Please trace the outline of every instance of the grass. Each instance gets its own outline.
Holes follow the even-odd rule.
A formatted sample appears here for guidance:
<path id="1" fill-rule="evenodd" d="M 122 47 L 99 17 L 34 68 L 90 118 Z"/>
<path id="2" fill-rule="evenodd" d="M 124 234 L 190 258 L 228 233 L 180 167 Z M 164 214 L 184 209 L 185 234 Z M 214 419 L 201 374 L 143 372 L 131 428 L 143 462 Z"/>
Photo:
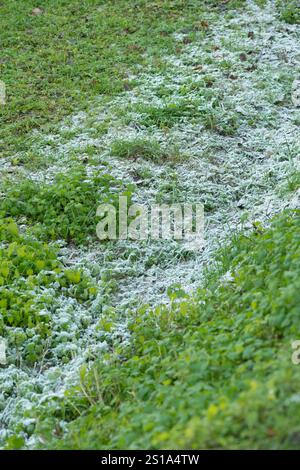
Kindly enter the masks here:
<path id="1" fill-rule="evenodd" d="M 126 158 L 133 159 L 141 158 L 153 160 L 157 160 L 162 153 L 161 148 L 158 142 L 153 140 L 138 138 L 130 140 L 119 139 L 114 141 L 111 146 L 111 153 L 115 156 L 122 158 Z"/>
<path id="2" fill-rule="evenodd" d="M 276 112 L 259 111 L 245 117 L 228 98 L 227 80 L 235 64 L 230 55 L 215 63 L 213 44 L 209 44 L 201 66 L 197 57 L 184 52 L 183 65 L 192 66 L 197 76 L 202 66 L 213 71 L 195 82 L 193 72 L 177 89 L 166 72 L 164 84 L 159 81 L 155 92 L 161 103 L 125 105 L 97 123 L 98 101 L 82 133 L 99 140 L 70 150 L 68 166 L 51 179 L 50 170 L 44 180 L 41 175 L 49 163 L 59 164 L 55 138 L 41 144 L 34 130 L 57 135 L 62 148 L 78 136 L 74 128 L 61 129 L 62 119 L 74 112 L 86 109 L 97 95 L 103 111 L 113 97 L 138 87 L 142 71 L 147 68 L 147 75 L 163 76 L 168 68 L 164 55 L 180 55 L 184 47 L 196 40 L 199 47 L 220 14 L 233 18 L 244 0 L 150 0 L 71 0 L 45 0 L 38 15 L 31 12 L 37 6 L 34 0 L 0 2 L 0 40 L 5 51 L 0 58 L 0 79 L 6 83 L 7 103 L 0 108 L 0 156 L 10 156 L 12 164 L 1 178 L 0 191 L 0 334 L 8 340 L 9 366 L 0 376 L 0 411 L 12 402 L 7 434 L 1 432 L 1 445 L 5 440 L 7 449 L 26 447 L 31 435 L 46 448 L 78 449 L 171 448 L 300 448 L 299 373 L 292 361 L 291 341 L 297 340 L 299 331 L 300 212 L 285 213 L 275 219 L 267 230 L 255 222 L 252 234 L 234 236 L 231 245 L 220 251 L 215 269 L 207 270 L 204 287 L 189 296 L 178 285 L 168 288 L 170 305 L 140 306 L 139 298 L 133 299 L 140 307 L 134 311 L 112 303 L 111 292 L 130 286 L 130 275 L 138 278 L 156 266 L 167 269 L 179 259 L 188 261 L 193 255 L 176 246 L 108 247 L 99 244 L 99 257 L 90 247 L 96 236 L 96 208 L 102 202 L 117 203 L 120 191 L 131 197 L 132 187 L 96 169 L 115 125 L 135 124 L 145 137 L 117 139 L 109 144 L 110 155 L 129 160 L 144 160 L 134 170 L 136 178 L 145 180 L 143 189 L 150 188 L 157 202 L 176 202 L 187 196 L 203 199 L 205 211 L 220 214 L 220 207 L 232 203 L 230 188 L 227 195 L 217 185 L 218 173 L 212 167 L 212 184 L 204 187 L 182 179 L 170 164 L 182 159 L 177 148 L 165 146 L 151 137 L 155 131 L 172 142 L 172 127 L 185 128 L 186 121 L 199 128 L 199 138 L 207 135 L 213 147 L 202 150 L 208 154 L 224 142 L 220 136 L 234 136 L 240 125 L 276 125 Z M 58 382 L 49 380 L 52 366 L 64 376 L 74 372 L 73 357 L 90 364 L 77 371 L 81 378 L 68 386 L 65 395 L 43 396 L 43 387 L 59 387 Z M 278 16 L 287 23 L 296 24 L 299 20 L 296 1 L 276 2 Z M 236 73 L 251 73 L 248 48 L 242 49 L 230 39 L 227 51 L 243 58 L 237 64 Z M 292 75 L 288 69 L 278 77 L 284 95 L 278 105 L 289 106 Z M 257 81 L 271 105 L 276 104 L 277 88 L 268 92 L 270 81 L 267 74 Z M 232 139 L 227 139 L 220 162 L 220 178 L 235 177 L 227 168 L 226 154 Z M 299 189 L 299 174 L 295 171 L 289 177 L 282 195 Z M 123 314 L 132 337 L 124 342 L 119 322 Z M 156 173 L 147 161 L 166 166 Z M 222 93 L 214 72 L 218 72 L 225 89 Z M 173 32 L 182 33 L 182 39 L 176 41 Z M 285 159 L 293 160 L 294 156 L 283 151 Z M 249 152 L 258 150 L 255 140 Z M 130 262 L 135 259 L 141 260 L 142 266 Z M 24 410 L 23 403 L 34 403 Z"/>
<path id="3" fill-rule="evenodd" d="M 155 126 L 163 130 L 167 130 L 178 124 L 188 121 L 196 123 L 202 123 L 205 129 L 224 135 L 234 135 L 239 126 L 239 117 L 238 113 L 231 109 L 229 105 L 223 103 L 221 97 L 213 90 L 209 90 L 200 87 L 204 85 L 197 83 L 200 88 L 199 93 L 199 100 L 183 98 L 176 102 L 163 103 L 159 106 L 140 104 L 135 107 L 134 111 L 140 115 L 138 119 L 138 124 L 147 128 Z"/>
<path id="4" fill-rule="evenodd" d="M 13 218 L 4 218 L 0 216 L 0 316 L 0 335 L 7 338 L 10 351 L 16 347 L 16 355 L 20 354 L 24 363 L 32 364 L 40 359 L 45 348 L 52 331 L 53 311 L 55 307 L 55 298 L 63 293 L 68 298 L 74 298 L 82 302 L 94 297 L 96 290 L 93 282 L 79 269 L 66 269 L 58 258 L 58 249 L 45 243 L 36 240 L 32 233 L 21 233 Z"/>
<path id="5" fill-rule="evenodd" d="M 190 118 L 188 119 L 199 117 L 198 104 L 193 101 L 186 100 L 182 100 L 176 103 L 167 103 L 161 106 L 143 105 L 141 104 L 136 107 L 135 111 L 140 114 L 141 114 L 141 118 L 139 120 L 139 124 L 147 127 L 152 126 L 156 126 L 162 128 L 169 128 L 178 122 L 182 122 L 185 119 Z"/>
<path id="6" fill-rule="evenodd" d="M 137 65 L 145 65 L 149 60 L 156 61 L 163 51 L 176 52 L 176 44 L 172 37 L 172 32 L 198 21 L 202 10 L 199 3 L 193 0 L 186 2 L 179 0 L 162 2 L 158 0 L 149 1 L 139 0 L 132 7 L 132 2 L 125 0 L 116 1 L 73 0 L 71 6 L 69 1 L 47 0 L 43 1 L 42 14 L 35 15 L 31 12 L 36 6 L 36 1 L 29 0 L 24 3 L 16 0 L 9 0 L 0 4 L 0 40 L 5 53 L 1 55 L 0 70 L 1 80 L 6 84 L 7 104 L 0 108 L 1 127 L 0 134 L 0 154 L 4 155 L 16 152 L 29 146 L 32 141 L 31 131 L 45 125 L 49 131 L 65 116 L 76 110 L 84 109 L 91 98 L 97 95 L 109 98 L 128 88 L 128 73 Z"/>
<path id="7" fill-rule="evenodd" d="M 202 11 L 207 11 L 208 5 L 211 10 L 235 8 L 242 5 L 243 1 L 231 0 L 225 3 L 217 1 L 205 1 L 201 7 L 196 0 L 154 1 L 137 0 L 133 9 L 131 2 L 127 0 L 113 1 L 73 0 L 71 6 L 68 0 L 44 0 L 41 15 L 33 15 L 32 10 L 37 7 L 34 0 L 27 0 L 25 4 L 15 0 L 9 0 L 0 5 L 0 40 L 5 53 L 1 55 L 0 68 L 0 78 L 6 84 L 7 104 L 0 107 L 1 128 L 0 133 L 0 155 L 5 155 L 29 148 L 32 141 L 31 131 L 45 126 L 49 131 L 65 116 L 76 110 L 84 109 L 91 98 L 99 94 L 108 98 L 128 88 L 128 72 L 138 65 L 146 65 L 149 61 L 159 63 L 159 57 L 163 51 L 176 54 L 177 43 L 172 39 L 172 33 L 188 27 L 191 32 L 199 27 Z M 296 1 L 278 2 L 278 7 L 284 20 L 293 23 L 300 21 Z"/>
<path id="8" fill-rule="evenodd" d="M 135 160 L 141 158 L 146 160 L 150 160 L 156 162 L 162 163 L 170 161 L 178 161 L 182 158 L 179 153 L 179 150 L 173 147 L 168 150 L 162 148 L 160 144 L 156 140 L 152 140 L 145 138 L 136 138 L 130 140 L 120 139 L 116 140 L 111 144 L 111 148 L 110 150 L 112 155 L 122 158 L 131 159 Z"/>
<path id="9" fill-rule="evenodd" d="M 53 182 L 39 183 L 29 180 L 21 180 L 12 185 L 9 180 L 3 185 L 4 195 L 0 201 L 0 214 L 5 217 L 25 217 L 28 223 L 34 226 L 36 235 L 41 239 L 52 240 L 62 239 L 69 243 L 73 242 L 77 244 L 88 243 L 91 239 L 96 237 L 96 227 L 97 223 L 96 210 L 100 203 L 110 203 L 117 207 L 119 194 L 130 194 L 130 189 L 125 187 L 122 182 L 116 180 L 107 173 L 99 173 L 89 177 L 83 167 L 77 166 L 66 174 L 62 173 L 58 174 Z"/>
<path id="10" fill-rule="evenodd" d="M 132 340 L 129 346 L 115 346 L 115 350 L 90 371 L 81 369 L 81 386 L 68 390 L 68 403 L 62 412 L 70 415 L 69 432 L 60 439 L 59 418 L 48 415 L 39 418 L 36 433 L 51 448 L 128 449 L 247 448 L 274 449 L 299 448 L 299 411 L 298 400 L 300 383 L 298 369 L 292 362 L 291 341 L 297 339 L 299 333 L 300 211 L 293 213 L 285 213 L 275 219 L 267 231 L 258 226 L 250 236 L 237 236 L 232 245 L 220 252 L 218 268 L 208 273 L 207 283 L 194 297 L 190 297 L 178 288 L 169 289 L 171 307 L 162 305 L 154 309 L 143 308 L 132 314 L 130 325 Z"/>
<path id="11" fill-rule="evenodd" d="M 299 2 L 296 1 L 298 0 L 277 0 L 277 7 L 279 11 L 281 19 L 290 24 L 299 24 L 300 22 L 300 9 Z"/>
<path id="12" fill-rule="evenodd" d="M 296 191 L 300 188 L 300 171 L 295 169 L 293 169 L 289 175 L 287 181 L 281 189 L 281 194 L 282 192 L 283 196 L 287 194 L 288 193 L 292 193 Z"/>

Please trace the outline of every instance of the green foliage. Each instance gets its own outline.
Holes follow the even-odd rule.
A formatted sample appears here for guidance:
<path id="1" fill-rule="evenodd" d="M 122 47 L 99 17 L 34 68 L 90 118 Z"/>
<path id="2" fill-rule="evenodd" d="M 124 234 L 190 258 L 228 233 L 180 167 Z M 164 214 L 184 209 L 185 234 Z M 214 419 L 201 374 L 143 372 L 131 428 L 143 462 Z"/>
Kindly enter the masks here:
<path id="1" fill-rule="evenodd" d="M 208 94 L 203 93 L 199 101 L 195 101 L 184 99 L 176 103 L 167 103 L 161 106 L 145 105 L 138 105 L 134 110 L 142 115 L 138 120 L 138 124 L 144 126 L 156 126 L 160 128 L 170 128 L 179 122 L 183 122 L 187 119 L 192 120 L 196 119 L 207 129 L 218 133 L 222 135 L 233 135 L 237 129 L 239 124 L 238 114 L 222 102 L 222 97 L 216 97 L 212 91 Z"/>
<path id="2" fill-rule="evenodd" d="M 202 120 L 205 128 L 216 132 L 222 135 L 227 135 L 229 136 L 234 135 L 238 127 L 238 116 L 235 112 L 228 110 L 224 111 L 221 107 L 214 109 L 203 109 L 202 116 Z"/>
<path id="3" fill-rule="evenodd" d="M 192 119 L 191 118 L 199 116 L 198 104 L 192 101 L 186 100 L 182 100 L 176 103 L 167 103 L 162 106 L 146 105 L 138 105 L 136 108 L 136 112 L 140 113 L 143 116 L 139 120 L 139 124 L 145 126 L 152 126 L 154 125 L 161 128 L 167 128 L 171 127 L 178 122 L 182 122 L 186 118 Z"/>
<path id="4" fill-rule="evenodd" d="M 115 156 L 123 158 L 134 158 L 132 159 L 142 158 L 156 160 L 160 158 L 161 152 L 160 144 L 156 141 L 147 139 L 137 138 L 138 139 L 128 140 L 120 139 L 113 142 L 111 146 L 111 153 Z"/>
<path id="5" fill-rule="evenodd" d="M 179 0 L 154 1 L 138 0 L 133 5 L 131 0 L 72 1 L 44 0 L 41 5 L 42 13 L 38 15 L 32 14 L 32 10 L 37 7 L 36 1 L 28 0 L 24 3 L 17 0 L 8 0 L 0 4 L 0 41 L 6 52 L 1 58 L 0 67 L 0 78 L 5 82 L 7 91 L 7 104 L 0 108 L 1 125 L 0 134 L 0 154 L 29 147 L 31 139 L 23 139 L 34 129 L 46 125 L 53 128 L 62 118 L 77 109 L 85 109 L 89 99 L 100 94 L 104 97 L 110 97 L 126 89 L 128 82 L 128 72 L 138 65 L 146 65 L 155 58 L 160 59 L 162 51 L 176 53 L 176 45 L 171 34 L 187 25 L 199 22 L 202 12 L 207 9 L 207 4 L 224 9 L 224 4 L 213 1 L 206 2 L 201 5 L 198 0 L 190 0 L 186 2 Z M 232 0 L 226 4 L 226 8 L 239 5 L 242 0 Z"/>
<path id="6" fill-rule="evenodd" d="M 298 0 L 277 0 L 277 7 L 280 13 L 280 18 L 286 22 L 290 24 L 299 24 L 300 22 L 300 6 Z"/>
<path id="7" fill-rule="evenodd" d="M 176 161 L 180 159 L 179 151 L 174 147 L 169 149 L 169 151 L 162 149 L 159 143 L 155 140 L 151 140 L 144 138 L 137 138 L 130 140 L 120 139 L 113 142 L 111 146 L 111 153 L 116 156 L 122 158 L 127 158 L 134 159 L 141 158 L 150 160 L 162 163 L 165 161 Z"/>
<path id="8" fill-rule="evenodd" d="M 94 283 L 79 269 L 66 269 L 58 259 L 58 249 L 49 245 L 35 240 L 30 233 L 26 234 L 21 234 L 14 220 L 10 218 L 0 218 L 0 335 L 9 337 L 10 343 L 20 346 L 35 335 L 35 343 L 29 342 L 24 352 L 24 359 L 31 362 L 37 360 L 41 349 L 41 339 L 50 335 L 52 319 L 51 313 L 55 305 L 55 299 L 58 295 L 63 294 L 80 302 L 85 302 L 94 297 L 96 290 Z"/>
<path id="9" fill-rule="evenodd" d="M 52 429 L 56 420 L 48 416 L 48 423 L 42 420 L 36 431 L 47 443 L 52 434 L 49 447 L 102 449 L 147 448 L 299 448 L 299 397 L 300 383 L 299 372 L 291 360 L 291 340 L 299 338 L 300 322 L 299 311 L 300 295 L 300 212 L 286 213 L 274 220 L 271 228 L 265 231 L 256 223 L 253 235 L 237 237 L 232 245 L 220 252 L 218 269 L 208 277 L 207 285 L 192 299 L 178 287 L 169 290 L 171 307 L 164 305 L 152 309 L 142 308 L 131 320 L 132 339 L 130 346 L 116 347 L 115 354 L 106 358 L 107 364 L 101 363 L 90 372 L 82 370 L 81 385 L 68 392 L 68 397 L 80 416 L 70 424 L 67 436 L 61 440 L 53 438 Z M 230 267 L 231 277 L 222 277 Z"/>
<path id="10" fill-rule="evenodd" d="M 12 186 L 10 182 L 6 182 L 4 189 L 5 196 L 0 203 L 0 215 L 5 216 L 18 217 L 25 216 L 30 224 L 36 224 L 35 231 L 39 238 L 52 240 L 63 239 L 69 242 L 86 243 L 91 236 L 95 236 L 97 220 L 96 213 L 97 208 L 100 203 L 109 203 L 117 205 L 119 194 L 130 194 L 129 187 L 127 193 L 123 184 L 107 174 L 99 173 L 89 177 L 84 168 L 76 167 L 65 174 L 61 173 L 56 176 L 54 182 L 46 183 L 39 183 L 26 179 L 18 182 Z"/>
<path id="11" fill-rule="evenodd" d="M 299 339 L 300 321 L 300 212 L 282 214 L 267 230 L 255 222 L 253 233 L 235 237 L 231 245 L 220 252 L 215 270 L 206 273 L 206 283 L 197 293 L 188 296 L 179 285 L 169 288 L 170 305 L 142 307 L 131 313 L 123 304 L 111 308 L 111 294 L 131 269 L 130 261 L 141 258 L 140 273 L 157 265 L 168 268 L 171 260 L 188 259 L 192 254 L 171 245 L 162 250 L 159 245 L 104 249 L 97 265 L 81 267 L 81 262 L 66 267 L 53 240 L 62 239 L 68 243 L 83 244 L 95 238 L 97 205 L 108 202 L 116 206 L 120 194 L 131 195 L 131 189 L 109 175 L 95 172 L 95 146 L 74 149 L 74 157 L 83 157 L 89 168 L 76 167 L 46 183 L 27 179 L 1 182 L 0 215 L 0 333 L 8 342 L 8 367 L 1 376 L 0 409 L 9 420 L 6 449 L 18 449 L 28 445 L 27 437 L 35 435 L 30 444 L 43 442 L 42 447 L 71 449 L 178 448 L 300 448 L 300 372 L 291 360 L 291 340 Z M 225 10 L 242 6 L 245 0 L 187 0 L 107 0 L 66 1 L 44 0 L 39 15 L 33 14 L 34 0 L 0 2 L 0 39 L 5 51 L 0 58 L 0 79 L 6 83 L 7 103 L 1 109 L 0 152 L 12 155 L 13 172 L 21 164 L 29 169 L 46 168 L 55 158 L 55 142 L 48 138 L 53 154 L 45 159 L 31 132 L 35 127 L 54 134 L 62 117 L 88 106 L 89 98 L 100 95 L 104 109 L 112 96 L 138 86 L 141 69 L 161 77 L 156 92 L 162 104 L 142 104 L 143 90 L 135 95 L 141 104 L 122 107 L 116 113 L 120 123 L 143 125 L 150 134 L 153 126 L 159 127 L 164 138 L 173 126 L 187 122 L 225 136 L 233 136 L 241 124 L 273 126 L 277 114 L 258 111 L 242 113 L 227 93 L 227 77 L 247 86 L 249 73 L 257 74 L 258 85 L 272 105 L 277 97 L 276 87 L 269 92 L 271 67 L 256 68 L 257 46 L 240 49 L 230 32 L 240 24 L 230 23 L 228 53 L 246 55 L 239 65 L 231 56 L 218 59 L 218 38 L 210 32 L 220 10 L 228 19 L 236 17 L 236 10 L 228 14 Z M 164 149 L 156 140 L 140 139 L 117 140 L 111 144 L 111 153 L 121 158 L 142 158 L 161 163 L 179 158 L 177 149 Z M 177 202 L 185 193 L 185 186 L 167 164 L 163 178 L 158 177 L 146 166 L 134 169 L 156 193 L 157 202 Z M 188 80 L 173 82 L 174 73 L 169 78 L 165 55 L 178 55 L 184 46 L 207 35 L 211 38 L 210 53 L 184 55 L 183 64 L 196 70 Z M 281 19 L 291 24 L 299 23 L 299 9 L 297 0 L 276 0 L 276 6 Z M 64 393 L 44 394 L 74 372 L 78 359 L 91 364 L 80 368 L 78 382 Z M 110 130 L 112 116 L 109 111 L 103 121 L 86 120 L 86 128 L 92 127 L 89 136 L 97 139 Z M 227 200 L 224 195 L 199 189 L 207 211 L 219 208 Z M 290 100 L 291 73 L 283 70 L 278 76 L 285 105 Z M 59 144 L 75 138 L 76 128 L 58 127 Z M 299 171 L 290 175 L 283 193 L 299 189 Z M 131 334 L 131 341 L 123 341 L 119 322 L 123 314 Z M 250 39 L 248 28 L 241 27 L 240 33 Z M 77 360 L 64 370 L 63 365 L 71 361 L 75 354 Z M 173 32 L 183 34 L 183 40 L 175 39 Z M 101 349 L 101 360 L 92 362 Z M 255 0 L 256 5 L 264 5 L 266 0 Z M 122 261 L 120 270 L 115 268 L 116 261 Z M 7 438 L 2 430 L 0 440 Z"/>
<path id="12" fill-rule="evenodd" d="M 300 171 L 298 170 L 296 170 L 292 172 L 288 179 L 287 188 L 287 189 L 289 192 L 293 192 L 300 188 Z"/>

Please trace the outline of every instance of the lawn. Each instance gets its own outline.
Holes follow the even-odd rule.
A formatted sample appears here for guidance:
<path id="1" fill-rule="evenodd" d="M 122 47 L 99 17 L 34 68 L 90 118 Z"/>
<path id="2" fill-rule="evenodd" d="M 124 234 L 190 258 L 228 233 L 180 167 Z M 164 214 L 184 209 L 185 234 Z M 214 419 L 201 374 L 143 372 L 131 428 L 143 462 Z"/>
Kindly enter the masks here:
<path id="1" fill-rule="evenodd" d="M 294 96 L 299 78 L 299 8 L 296 1 L 188 0 L 46 0 L 42 2 L 9 0 L 0 3 L 0 80 L 5 84 L 6 96 L 0 107 L 0 344 L 6 344 L 6 358 L 0 362 L 0 448 L 9 449 L 300 449 L 299 404 L 300 277 L 299 108 Z M 98 240 L 99 204 L 110 204 L 119 215 L 119 196 L 127 196 L 129 204 L 202 204 L 205 212 L 205 247 L 197 252 L 179 240 Z"/>

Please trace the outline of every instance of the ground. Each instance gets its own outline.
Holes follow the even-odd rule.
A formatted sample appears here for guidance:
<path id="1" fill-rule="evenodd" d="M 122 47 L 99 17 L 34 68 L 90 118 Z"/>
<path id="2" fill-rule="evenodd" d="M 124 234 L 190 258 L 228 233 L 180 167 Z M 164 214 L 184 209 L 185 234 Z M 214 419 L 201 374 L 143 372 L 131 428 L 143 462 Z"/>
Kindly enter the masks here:
<path id="1" fill-rule="evenodd" d="M 0 334 L 7 340 L 7 362 L 0 370 L 0 440 L 4 448 L 280 448 L 299 448 L 299 371 L 292 360 L 291 341 L 299 339 L 299 132 L 300 114 L 298 97 L 299 69 L 299 9 L 294 1 L 164 2 L 157 1 L 84 2 L 57 2 L 49 0 L 37 12 L 35 3 L 10 1 L 1 8 L 2 41 L 6 51 L 0 61 L 0 79 L 6 84 L 7 102 L 1 109 L 1 132 L 0 271 L 1 309 Z M 205 249 L 190 251 L 183 241 L 116 241 L 101 244 L 96 237 L 96 207 L 101 201 L 115 204 L 121 191 L 137 203 L 203 203 L 205 212 Z"/>

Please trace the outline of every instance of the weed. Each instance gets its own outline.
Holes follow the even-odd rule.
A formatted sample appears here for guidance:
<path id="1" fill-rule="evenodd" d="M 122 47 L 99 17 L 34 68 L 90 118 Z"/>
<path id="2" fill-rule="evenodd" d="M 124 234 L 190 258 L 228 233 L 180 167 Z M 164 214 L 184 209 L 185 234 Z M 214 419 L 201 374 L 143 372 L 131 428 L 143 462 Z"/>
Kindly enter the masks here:
<path id="1" fill-rule="evenodd" d="M 296 0 L 277 0 L 276 4 L 280 14 L 280 18 L 284 21 L 290 24 L 299 24 L 300 22 L 300 9 L 299 2 Z"/>
<path id="2" fill-rule="evenodd" d="M 25 217 L 30 224 L 35 224 L 35 233 L 39 238 L 53 240 L 62 239 L 67 242 L 82 243 L 87 243 L 91 238 L 96 236 L 96 226 L 97 222 L 96 211 L 99 204 L 106 202 L 116 205 L 120 194 L 126 191 L 126 187 L 107 173 L 99 173 L 89 177 L 84 168 L 79 166 L 74 168 L 67 174 L 57 174 L 54 182 L 46 183 L 38 183 L 31 180 L 19 180 L 13 187 L 8 181 L 4 186 L 5 195 L 0 203 L 0 213 L 4 216 Z M 130 192 L 128 187 L 128 196 Z"/>
<path id="3" fill-rule="evenodd" d="M 178 149 L 174 146 L 167 149 L 163 149 L 159 143 L 155 140 L 151 140 L 144 138 L 135 138 L 137 139 L 128 140 L 120 139 L 113 142 L 111 146 L 111 153 L 115 156 L 122 158 L 135 159 L 141 158 L 147 160 L 151 160 L 155 162 L 162 163 L 169 161 L 179 161 L 182 157 L 180 154 Z"/>
<path id="4" fill-rule="evenodd" d="M 0 238 L 2 242 L 0 249 L 0 333 L 9 339 L 9 348 L 16 347 L 22 350 L 24 361 L 36 362 L 42 353 L 44 342 L 51 333 L 52 315 L 55 305 L 54 298 L 64 292 L 66 296 L 74 298 L 82 302 L 94 297 L 96 290 L 94 285 L 80 269 L 66 269 L 58 259 L 58 249 L 36 240 L 30 233 L 21 234 L 17 225 L 13 219 L 0 217 Z"/>
<path id="5" fill-rule="evenodd" d="M 75 387 L 67 394 L 81 410 L 77 419 L 69 425 L 67 436 L 62 439 L 53 439 L 48 447 L 101 449 L 144 448 L 158 449 L 173 448 L 297 448 L 299 443 L 293 440 L 299 426 L 299 407 L 296 399 L 300 384 L 298 372 L 291 362 L 290 341 L 299 330 L 299 252 L 300 213 L 282 215 L 274 221 L 270 230 L 256 229 L 251 236 L 236 237 L 235 242 L 220 254 L 221 266 L 193 299 L 177 286 L 169 290 L 171 307 L 163 305 L 153 309 L 142 308 L 131 319 L 132 341 L 130 347 L 119 346 L 106 366 L 102 362 L 84 377 L 85 390 L 89 390 L 88 398 L 79 387 Z M 49 443 L 50 430 L 45 424 L 36 433 Z M 230 282 L 222 279 L 229 266 L 231 271 Z M 89 398 L 93 397 L 102 397 L 91 407 Z M 99 378 L 95 382 L 95 372 Z"/>

